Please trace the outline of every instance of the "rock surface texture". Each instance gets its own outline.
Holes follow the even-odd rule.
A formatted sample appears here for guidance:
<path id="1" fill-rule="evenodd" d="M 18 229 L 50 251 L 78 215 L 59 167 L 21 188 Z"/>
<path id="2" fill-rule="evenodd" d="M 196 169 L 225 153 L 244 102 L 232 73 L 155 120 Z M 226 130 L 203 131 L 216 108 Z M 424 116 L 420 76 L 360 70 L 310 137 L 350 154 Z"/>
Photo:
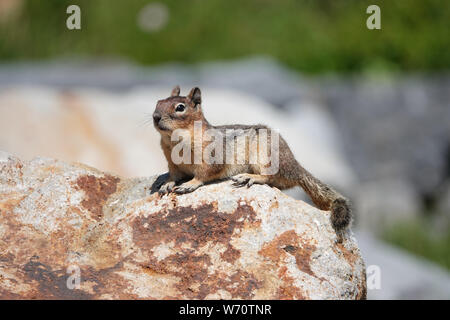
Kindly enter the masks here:
<path id="1" fill-rule="evenodd" d="M 69 164 L 49 159 L 38 158 L 30 162 L 24 162 L 8 154 L 0 154 L 0 299 L 363 299 L 366 295 L 365 267 L 355 240 L 351 234 L 342 244 L 336 243 L 336 237 L 329 222 L 329 213 L 295 200 L 268 186 L 256 185 L 249 188 L 233 188 L 229 182 L 217 183 L 202 187 L 193 193 L 179 196 L 171 195 L 160 196 L 153 191 L 162 178 L 122 179 L 80 164 Z M 80 280 L 77 288 L 77 274 Z"/>

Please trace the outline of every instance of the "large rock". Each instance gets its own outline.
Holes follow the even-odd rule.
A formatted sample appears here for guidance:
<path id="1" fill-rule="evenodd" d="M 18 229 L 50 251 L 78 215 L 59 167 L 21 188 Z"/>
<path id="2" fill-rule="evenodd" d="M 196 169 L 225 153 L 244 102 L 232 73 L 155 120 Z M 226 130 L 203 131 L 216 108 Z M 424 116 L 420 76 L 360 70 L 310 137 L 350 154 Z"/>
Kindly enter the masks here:
<path id="1" fill-rule="evenodd" d="M 78 164 L 71 164 L 49 159 L 38 158 L 30 162 L 21 161 L 8 154 L 1 154 L 0 160 L 0 298 L 65 299 L 120 299 L 124 298 L 183 299 L 233 298 L 240 299 L 361 299 L 366 297 L 365 267 L 355 240 L 351 233 L 342 244 L 336 242 L 336 237 L 329 222 L 329 213 L 288 197 L 276 189 L 261 185 L 236 189 L 228 181 L 202 187 L 193 193 L 179 196 L 173 195 L 160 196 L 154 192 L 156 184 L 163 179 L 149 178 L 124 179 Z M 76 270 L 80 271 L 80 286 L 76 287 Z"/>

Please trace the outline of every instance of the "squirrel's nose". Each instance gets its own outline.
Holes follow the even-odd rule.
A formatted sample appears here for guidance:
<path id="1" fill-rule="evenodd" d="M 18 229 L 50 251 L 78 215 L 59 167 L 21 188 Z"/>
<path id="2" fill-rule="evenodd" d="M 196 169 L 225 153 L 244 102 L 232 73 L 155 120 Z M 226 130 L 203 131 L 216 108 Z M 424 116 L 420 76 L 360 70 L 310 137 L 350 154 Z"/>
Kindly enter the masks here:
<path id="1" fill-rule="evenodd" d="M 155 123 L 158 123 L 160 121 L 161 117 L 162 116 L 158 113 L 156 111 L 153 115 L 153 119 Z"/>

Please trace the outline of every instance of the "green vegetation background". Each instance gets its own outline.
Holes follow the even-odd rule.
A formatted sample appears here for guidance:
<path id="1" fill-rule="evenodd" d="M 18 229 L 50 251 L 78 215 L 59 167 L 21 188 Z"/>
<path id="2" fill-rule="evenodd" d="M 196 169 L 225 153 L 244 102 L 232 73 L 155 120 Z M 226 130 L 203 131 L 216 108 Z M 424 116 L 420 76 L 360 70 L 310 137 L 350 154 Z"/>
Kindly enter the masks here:
<path id="1" fill-rule="evenodd" d="M 137 14 L 150 0 L 25 0 L 21 12 L 18 16 L 0 24 L 0 61 L 47 59 L 58 57 L 102 57 L 123 58 L 145 65 L 152 65 L 172 61 L 189 63 L 261 55 L 273 56 L 289 67 L 307 73 L 342 72 L 346 73 L 377 69 L 399 71 L 437 71 L 448 70 L 450 63 L 450 38 L 449 33 L 450 1 L 446 0 L 345 0 L 219 0 L 159 1 L 166 3 L 171 14 L 167 26 L 158 32 L 147 33 L 139 29 L 137 22 Z M 82 31 L 70 31 L 65 27 L 67 18 L 66 7 L 71 4 L 79 4 L 82 12 Z M 382 29 L 373 31 L 366 28 L 366 8 L 371 4 L 380 5 Z"/>
<path id="2" fill-rule="evenodd" d="M 438 232 L 435 231 L 436 227 L 432 225 L 431 221 L 425 217 L 419 218 L 421 219 L 399 222 L 393 225 L 389 228 L 381 235 L 383 239 L 393 244 L 424 258 L 431 260 L 450 270 L 450 230 Z"/>

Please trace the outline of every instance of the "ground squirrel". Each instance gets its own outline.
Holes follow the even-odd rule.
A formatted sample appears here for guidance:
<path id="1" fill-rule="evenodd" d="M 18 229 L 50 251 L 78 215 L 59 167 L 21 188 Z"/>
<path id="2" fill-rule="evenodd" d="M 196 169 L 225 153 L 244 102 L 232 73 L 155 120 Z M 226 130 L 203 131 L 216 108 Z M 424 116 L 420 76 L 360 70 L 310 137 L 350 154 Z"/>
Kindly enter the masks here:
<path id="1" fill-rule="evenodd" d="M 180 89 L 177 85 L 173 90 L 170 97 L 158 101 L 153 116 L 154 126 L 161 135 L 161 145 L 165 156 L 168 162 L 169 178 L 159 188 L 160 193 L 174 192 L 180 194 L 192 192 L 204 184 L 213 181 L 232 178 L 235 186 L 250 186 L 254 184 L 265 184 L 281 189 L 287 189 L 296 186 L 301 186 L 320 210 L 331 210 L 331 223 L 341 241 L 344 232 L 351 222 L 351 212 L 348 200 L 329 186 L 317 179 L 297 162 L 287 144 L 281 136 L 275 136 L 269 128 L 263 125 L 250 126 L 246 125 L 212 126 L 204 117 L 201 104 L 201 92 L 199 88 L 193 88 L 187 96 L 180 96 Z M 267 143 L 278 142 L 275 150 L 270 149 L 270 162 L 263 162 L 259 158 L 252 162 L 250 158 L 261 151 L 263 132 Z M 235 149 L 235 143 L 242 136 L 246 136 L 244 147 Z M 274 158 L 277 162 L 277 170 L 273 172 L 268 172 Z M 181 147 L 183 152 L 184 161 L 173 159 L 179 156 Z M 200 160 L 191 161 L 195 154 L 202 156 Z M 228 158 L 218 157 L 221 150 Z M 228 150 L 236 150 L 229 158 Z"/>

